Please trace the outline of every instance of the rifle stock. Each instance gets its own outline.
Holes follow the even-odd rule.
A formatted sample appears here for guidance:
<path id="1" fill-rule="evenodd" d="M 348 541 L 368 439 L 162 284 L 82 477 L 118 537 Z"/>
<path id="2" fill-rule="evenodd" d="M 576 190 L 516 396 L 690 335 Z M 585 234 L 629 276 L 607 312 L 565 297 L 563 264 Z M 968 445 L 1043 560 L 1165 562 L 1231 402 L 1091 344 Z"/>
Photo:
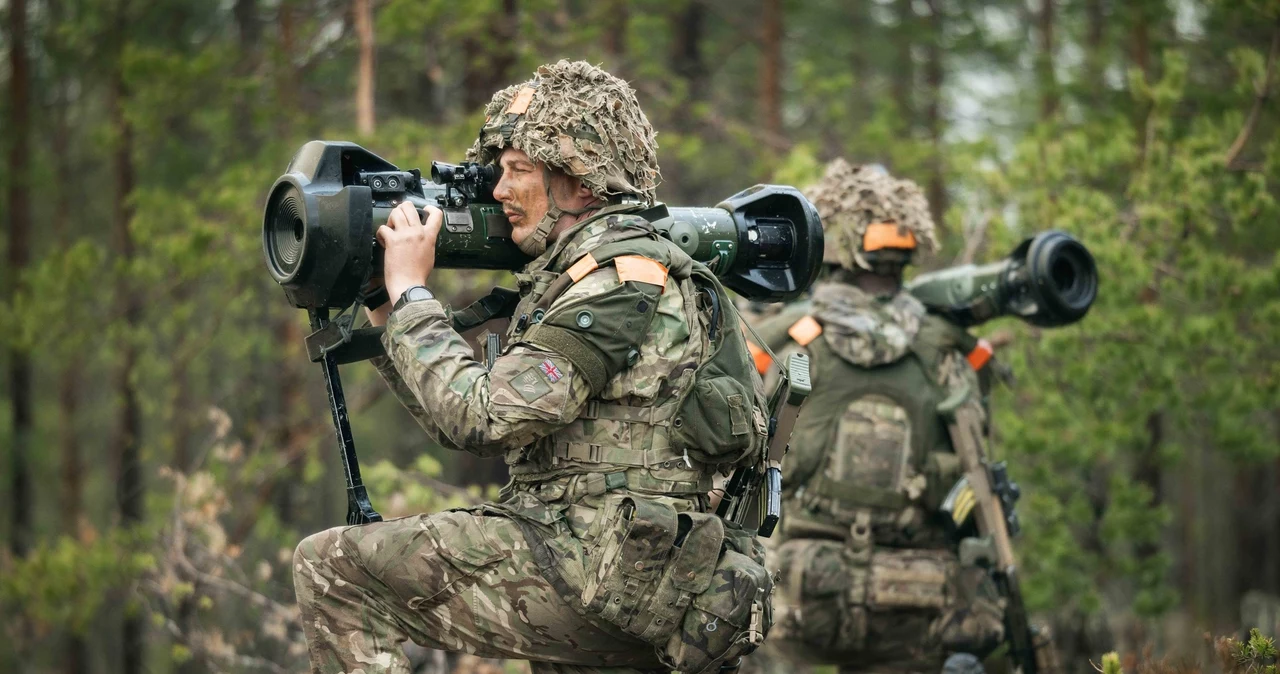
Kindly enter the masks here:
<path id="1" fill-rule="evenodd" d="M 939 405 L 939 411 L 948 421 L 949 435 L 965 476 L 975 496 L 975 515 L 979 534 L 991 541 L 996 558 L 992 576 L 999 592 L 1006 601 L 1004 617 L 1008 654 L 1018 674 L 1057 674 L 1056 659 L 1048 631 L 1031 625 L 1021 593 L 1017 572 L 1017 565 L 1002 501 L 993 489 L 985 448 L 985 434 L 976 406 L 968 401 L 971 392 L 965 386 Z"/>

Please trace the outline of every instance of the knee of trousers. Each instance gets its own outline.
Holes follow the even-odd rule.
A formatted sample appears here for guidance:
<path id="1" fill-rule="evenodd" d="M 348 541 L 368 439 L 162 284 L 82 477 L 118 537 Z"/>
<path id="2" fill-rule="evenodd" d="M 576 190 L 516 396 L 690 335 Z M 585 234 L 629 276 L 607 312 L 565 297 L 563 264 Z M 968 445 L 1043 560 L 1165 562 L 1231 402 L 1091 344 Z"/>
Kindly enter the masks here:
<path id="1" fill-rule="evenodd" d="M 337 527 L 313 534 L 303 539 L 295 549 L 293 557 L 293 569 L 295 590 L 301 604 L 306 594 L 314 593 L 318 586 L 322 595 L 333 583 L 334 570 L 328 561 L 334 556 L 344 556 L 340 546 L 342 527 Z"/>

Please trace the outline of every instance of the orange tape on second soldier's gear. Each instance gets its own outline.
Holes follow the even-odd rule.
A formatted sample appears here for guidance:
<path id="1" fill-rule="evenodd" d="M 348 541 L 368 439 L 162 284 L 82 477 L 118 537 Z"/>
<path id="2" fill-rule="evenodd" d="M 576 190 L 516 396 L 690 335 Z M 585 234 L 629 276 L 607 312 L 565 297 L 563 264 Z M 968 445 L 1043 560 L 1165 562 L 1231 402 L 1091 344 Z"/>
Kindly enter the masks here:
<path id="1" fill-rule="evenodd" d="M 788 329 L 788 334 L 795 342 L 801 346 L 806 346 L 815 339 L 822 334 L 822 326 L 811 316 L 805 316 L 799 320 Z"/>
<path id="2" fill-rule="evenodd" d="M 772 363 L 772 359 L 764 349 L 747 339 L 747 346 L 756 368 L 759 373 L 763 375 L 767 372 Z"/>
<path id="3" fill-rule="evenodd" d="M 654 260 L 640 256 L 628 255 L 615 258 L 614 262 L 620 282 L 635 281 L 654 285 L 664 289 L 669 270 L 660 263 Z"/>
<path id="4" fill-rule="evenodd" d="M 863 237 L 863 250 L 869 252 L 888 248 L 914 250 L 917 245 L 914 234 L 907 228 L 894 223 L 874 223 L 869 225 Z"/>
<path id="5" fill-rule="evenodd" d="M 521 115 L 525 113 L 531 102 L 535 92 L 535 88 L 526 86 L 521 88 L 513 99 L 508 108 L 506 109 L 505 114 L 514 114 Z"/>
<path id="6" fill-rule="evenodd" d="M 598 264 L 591 254 L 588 253 L 577 260 L 566 272 L 575 283 L 579 281 L 587 275 L 598 268 Z"/>
<path id="7" fill-rule="evenodd" d="M 973 370 L 977 371 L 982 369 L 990 360 L 993 355 L 994 351 L 993 345 L 985 339 L 980 339 L 974 349 L 967 355 L 967 359 Z"/>

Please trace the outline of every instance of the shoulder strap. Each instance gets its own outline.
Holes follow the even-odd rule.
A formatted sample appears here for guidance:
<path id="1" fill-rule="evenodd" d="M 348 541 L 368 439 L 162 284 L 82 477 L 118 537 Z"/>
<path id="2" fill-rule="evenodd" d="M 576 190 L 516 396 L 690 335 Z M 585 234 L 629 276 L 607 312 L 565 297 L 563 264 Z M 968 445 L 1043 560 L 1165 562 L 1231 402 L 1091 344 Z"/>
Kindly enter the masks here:
<path id="1" fill-rule="evenodd" d="M 670 248 L 663 241 L 645 238 L 635 238 L 601 245 L 582 255 L 563 273 L 553 281 L 535 306 L 545 312 L 569 287 L 600 267 L 612 263 L 617 267 L 621 281 L 636 281 L 664 285 L 666 276 L 671 265 Z M 677 267 L 676 277 L 681 278 Z M 661 283 L 655 283 L 661 275 Z M 620 265 L 618 259 L 625 259 Z"/>

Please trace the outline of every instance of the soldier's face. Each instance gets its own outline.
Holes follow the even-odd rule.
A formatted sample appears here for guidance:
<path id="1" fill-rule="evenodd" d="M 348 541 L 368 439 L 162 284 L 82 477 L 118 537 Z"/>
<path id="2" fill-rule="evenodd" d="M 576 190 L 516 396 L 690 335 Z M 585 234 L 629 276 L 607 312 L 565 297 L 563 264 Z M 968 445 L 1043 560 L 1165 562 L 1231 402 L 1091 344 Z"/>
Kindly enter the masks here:
<path id="1" fill-rule="evenodd" d="M 494 197 L 502 204 L 503 210 L 512 227 L 512 238 L 518 245 L 532 234 L 549 209 L 547 178 L 550 174 L 552 192 L 558 205 L 563 208 L 580 208 L 590 202 L 591 192 L 581 185 L 581 181 L 558 171 L 545 171 L 545 164 L 535 161 L 524 152 L 514 148 L 505 148 L 499 157 L 501 176 L 494 189 Z"/>
<path id="2" fill-rule="evenodd" d="M 548 202 L 544 170 L 523 151 L 512 148 L 505 148 L 499 158 L 501 176 L 494 190 L 494 196 L 502 205 L 504 213 L 512 225 L 512 238 L 517 243 L 523 242 L 535 229 L 537 224 L 548 211 Z"/>

